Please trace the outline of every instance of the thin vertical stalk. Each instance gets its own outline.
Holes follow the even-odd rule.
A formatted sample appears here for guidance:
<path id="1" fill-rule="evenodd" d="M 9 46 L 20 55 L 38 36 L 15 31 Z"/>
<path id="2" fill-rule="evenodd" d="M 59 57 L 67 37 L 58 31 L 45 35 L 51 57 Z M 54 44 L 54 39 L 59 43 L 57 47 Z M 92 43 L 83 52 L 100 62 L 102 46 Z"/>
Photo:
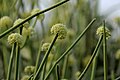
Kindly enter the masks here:
<path id="1" fill-rule="evenodd" d="M 65 74 L 67 66 L 68 58 L 69 54 L 68 53 L 64 59 L 63 67 L 62 72 L 62 80 L 65 76 Z"/>
<path id="2" fill-rule="evenodd" d="M 33 80 L 36 80 L 38 77 L 43 67 L 43 65 L 44 65 L 47 58 L 56 40 L 57 40 L 58 34 L 56 34 L 52 42 L 51 43 L 49 48 L 45 54 L 41 63 L 35 75 L 34 76 Z"/>
<path id="3" fill-rule="evenodd" d="M 60 75 L 59 66 L 58 64 L 56 68 L 57 80 L 60 80 Z"/>
<path id="4" fill-rule="evenodd" d="M 39 63 L 41 52 L 41 44 L 40 44 L 37 57 L 35 68 L 34 74 L 34 76 L 37 71 Z"/>
<path id="5" fill-rule="evenodd" d="M 45 34 L 45 30 L 44 27 L 43 20 L 41 20 L 41 24 L 42 32 L 42 36 L 44 39 Z"/>
<path id="6" fill-rule="evenodd" d="M 11 76 L 12 65 L 13 61 L 13 57 L 16 44 L 13 44 L 11 53 L 10 58 L 8 69 L 7 78 L 6 80 L 10 80 Z"/>
<path id="7" fill-rule="evenodd" d="M 92 55 L 87 65 L 81 74 L 78 78 L 77 80 L 81 80 L 89 68 L 92 62 L 95 57 L 98 50 L 102 42 L 103 38 L 103 36 L 100 36 L 99 40 Z"/>
<path id="8" fill-rule="evenodd" d="M 57 64 L 66 56 L 69 52 L 78 42 L 86 32 L 90 27 L 96 20 L 96 18 L 94 18 L 88 25 L 84 30 L 78 37 L 71 45 L 62 55 L 58 58 L 50 70 L 46 76 L 44 80 L 47 80 L 50 75 Z"/>
<path id="9" fill-rule="evenodd" d="M 104 29 L 103 33 L 104 31 L 103 36 L 103 54 L 104 66 L 104 80 L 107 80 L 107 52 L 106 39 L 106 34 L 105 25 L 105 21 L 103 23 Z"/>
<path id="10" fill-rule="evenodd" d="M 18 80 L 18 73 L 19 67 L 18 69 L 19 65 L 19 53 L 20 55 L 19 50 L 20 48 L 18 42 L 16 45 L 16 53 L 15 66 L 15 71 L 14 76 L 14 80 Z"/>
<path id="11" fill-rule="evenodd" d="M 97 58 L 99 53 L 100 46 L 99 48 L 93 61 L 92 70 L 91 76 L 91 80 L 94 80 L 96 67 L 97 62 Z"/>
<path id="12" fill-rule="evenodd" d="M 46 59 L 45 65 L 44 63 L 42 74 L 41 79 L 42 80 L 44 80 L 45 76 L 46 69 L 47 61 Z"/>

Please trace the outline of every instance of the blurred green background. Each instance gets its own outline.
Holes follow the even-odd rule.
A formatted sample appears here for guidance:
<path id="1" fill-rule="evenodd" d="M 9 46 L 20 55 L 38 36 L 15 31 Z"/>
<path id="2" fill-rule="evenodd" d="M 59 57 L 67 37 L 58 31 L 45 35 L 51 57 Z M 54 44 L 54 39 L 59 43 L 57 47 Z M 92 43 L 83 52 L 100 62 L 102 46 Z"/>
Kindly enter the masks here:
<path id="1" fill-rule="evenodd" d="M 70 2 L 65 3 L 65 4 L 45 13 L 43 14 L 45 15 L 40 15 L 45 19 L 38 19 L 36 24 L 35 27 L 35 33 L 30 37 L 25 46 L 21 49 L 20 54 L 20 77 L 22 77 L 25 73 L 23 72 L 26 65 L 35 65 L 37 55 L 40 44 L 42 44 L 46 42 L 51 42 L 53 37 L 50 32 L 50 30 L 51 26 L 57 23 L 61 23 L 65 24 L 68 29 L 68 35 L 66 39 L 61 41 L 58 40 L 55 45 L 56 49 L 54 53 L 55 58 L 53 62 L 68 48 L 77 37 L 85 28 L 88 24 L 93 18 L 97 18 L 97 20 L 93 26 L 91 27 L 80 41 L 70 52 L 71 53 L 68 58 L 68 63 L 65 78 L 69 79 L 70 80 L 74 80 L 76 76 L 75 74 L 79 71 L 82 72 L 82 71 L 85 67 L 96 45 L 98 38 L 96 34 L 96 30 L 101 24 L 103 20 L 106 20 L 106 27 L 110 28 L 111 34 L 111 38 L 108 40 L 107 45 L 108 45 L 107 49 L 107 53 L 108 71 L 109 80 L 111 80 L 111 74 L 114 73 L 117 78 L 120 74 L 120 17 L 119 12 L 117 13 L 113 13 L 119 10 L 119 4 L 115 4 L 114 6 L 110 7 L 104 11 L 105 10 L 99 10 L 104 8 L 100 8 L 100 1 L 102 0 L 70 0 Z M 32 9 L 38 8 L 41 10 L 43 10 L 48 7 L 62 0 L 0 0 L 0 19 L 4 16 L 9 16 L 14 21 L 19 18 L 23 18 L 23 19 L 29 16 Z M 6 77 L 7 70 L 9 59 L 11 48 L 8 44 L 7 41 L 7 36 L 1 39 L 0 40 L 0 80 Z M 98 58 L 97 59 L 97 64 L 96 69 L 95 80 L 103 80 L 103 60 L 102 47 L 101 47 Z M 91 68 L 90 68 L 85 76 L 83 80 L 90 80 Z M 35 22 L 35 17 L 33 19 L 29 21 L 29 22 L 32 27 L 34 20 Z M 62 70 L 62 61 L 60 64 L 61 72 Z M 105 4 L 104 7 L 106 7 Z M 1 33 L 5 31 L 0 32 Z"/>

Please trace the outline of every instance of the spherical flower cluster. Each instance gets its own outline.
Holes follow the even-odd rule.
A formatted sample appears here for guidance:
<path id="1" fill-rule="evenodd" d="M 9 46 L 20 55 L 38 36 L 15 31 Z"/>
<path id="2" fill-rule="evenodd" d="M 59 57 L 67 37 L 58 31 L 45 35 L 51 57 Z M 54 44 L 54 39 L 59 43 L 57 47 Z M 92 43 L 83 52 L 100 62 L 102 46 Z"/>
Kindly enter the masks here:
<path id="1" fill-rule="evenodd" d="M 49 49 L 50 43 L 44 43 L 41 48 L 42 51 L 47 51 Z M 52 52 L 56 51 L 55 50 L 55 46 L 54 45 L 51 51 Z"/>
<path id="2" fill-rule="evenodd" d="M 13 21 L 10 17 L 6 16 L 2 16 L 4 17 L 0 18 L 0 28 L 7 28 L 12 26 L 13 25 Z"/>
<path id="3" fill-rule="evenodd" d="M 24 71 L 26 74 L 30 74 L 34 73 L 35 67 L 33 66 L 26 66 L 24 70 Z"/>
<path id="4" fill-rule="evenodd" d="M 52 26 L 51 31 L 52 34 L 58 34 L 58 38 L 60 39 L 64 39 L 67 35 L 67 31 L 65 27 L 65 25 L 58 23 L 60 24 L 56 24 Z"/>
<path id="5" fill-rule="evenodd" d="M 32 27 L 28 27 L 28 28 L 23 27 L 22 33 L 23 35 L 30 36 L 34 34 L 34 29 Z"/>
<path id="6" fill-rule="evenodd" d="M 18 43 L 20 47 L 23 43 L 22 44 L 23 39 L 22 35 L 18 34 L 20 33 L 12 33 L 12 34 L 8 36 L 8 43 L 11 45 L 15 44 L 13 43 Z"/>
<path id="7" fill-rule="evenodd" d="M 28 80 L 30 76 L 26 75 L 24 76 L 23 76 L 21 80 Z"/>
<path id="8" fill-rule="evenodd" d="M 104 26 L 101 26 L 97 29 L 96 34 L 101 36 L 102 34 L 103 36 L 104 30 Z M 106 27 L 105 26 L 106 38 L 107 40 L 111 35 L 111 34 L 108 28 Z"/>
<path id="9" fill-rule="evenodd" d="M 41 11 L 39 10 L 41 9 L 35 8 L 37 9 L 34 9 L 31 11 L 31 15 L 33 15 Z M 39 15 L 38 18 L 42 20 L 43 18 L 44 20 L 44 14 L 43 13 Z"/>
<path id="10" fill-rule="evenodd" d="M 45 43 L 42 45 L 42 49 L 40 50 L 44 51 L 47 51 L 50 45 L 50 43 Z"/>
<path id="11" fill-rule="evenodd" d="M 14 23 L 14 27 L 15 26 L 22 22 L 24 19 L 19 19 L 21 18 L 17 19 Z M 28 22 L 24 22 L 26 23 L 22 24 L 24 28 L 25 27 L 28 28 L 29 27 L 29 23 Z"/>

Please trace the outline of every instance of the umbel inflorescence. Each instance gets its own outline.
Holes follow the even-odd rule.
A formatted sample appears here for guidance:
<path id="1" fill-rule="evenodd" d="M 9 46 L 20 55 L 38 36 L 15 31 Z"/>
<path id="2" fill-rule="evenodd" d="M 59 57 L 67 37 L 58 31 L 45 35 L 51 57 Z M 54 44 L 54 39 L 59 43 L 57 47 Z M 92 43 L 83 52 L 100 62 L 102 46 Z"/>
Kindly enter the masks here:
<path id="1" fill-rule="evenodd" d="M 3 30 L 5 30 L 13 25 L 13 21 L 10 17 L 6 16 L 2 16 L 4 17 L 0 18 L 0 32 Z"/>
<path id="2" fill-rule="evenodd" d="M 64 25 L 60 23 L 53 25 L 51 29 L 51 33 L 54 34 L 58 34 L 58 39 L 64 39 L 67 35 L 67 30 L 65 26 L 66 25 Z"/>
<path id="3" fill-rule="evenodd" d="M 20 47 L 23 43 L 23 39 L 22 35 L 21 35 L 18 33 L 12 33 L 12 34 L 8 36 L 8 43 L 11 45 L 15 44 L 13 43 L 18 43 Z"/>
<path id="4" fill-rule="evenodd" d="M 103 35 L 104 31 L 104 26 L 101 26 L 97 29 L 96 34 L 100 36 Z M 106 39 L 108 39 L 111 35 L 110 30 L 106 27 L 105 27 Z"/>

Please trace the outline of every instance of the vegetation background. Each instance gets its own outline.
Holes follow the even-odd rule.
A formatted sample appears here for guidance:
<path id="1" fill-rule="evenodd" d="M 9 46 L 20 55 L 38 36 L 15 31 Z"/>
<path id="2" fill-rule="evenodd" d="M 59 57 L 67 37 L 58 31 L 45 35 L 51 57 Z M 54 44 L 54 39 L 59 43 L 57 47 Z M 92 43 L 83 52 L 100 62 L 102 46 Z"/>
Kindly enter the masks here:
<path id="1" fill-rule="evenodd" d="M 50 30 L 51 26 L 52 26 L 57 23 L 61 23 L 65 24 L 68 29 L 68 35 L 66 39 L 64 40 L 58 40 L 55 44 L 55 52 L 53 53 L 55 57 L 52 63 L 68 48 L 77 37 L 85 28 L 93 18 L 97 18 L 97 22 L 88 30 L 84 36 L 76 46 L 71 50 L 69 55 L 68 57 L 68 61 L 66 70 L 64 78 L 69 79 L 67 80 L 72 80 L 76 79 L 77 76 L 76 76 L 78 72 L 81 73 L 85 67 L 90 58 L 98 40 L 98 36 L 96 35 L 96 31 L 99 26 L 101 26 L 101 23 L 105 18 L 106 22 L 106 26 L 110 29 L 111 33 L 111 38 L 108 40 L 107 45 L 108 45 L 107 50 L 107 54 L 108 74 L 108 79 L 111 80 L 111 75 L 114 73 L 115 78 L 119 76 L 120 76 L 120 17 L 118 16 L 112 19 L 108 18 L 108 14 L 109 16 L 114 10 L 115 12 L 115 7 L 111 8 L 105 15 L 100 15 L 98 9 L 99 4 L 99 0 L 70 0 L 69 2 L 41 15 L 41 16 L 38 20 L 37 18 L 37 22 L 35 25 L 35 32 L 29 39 L 26 44 L 20 51 L 20 78 L 21 78 L 25 75 L 24 70 L 25 66 L 31 65 L 35 66 L 36 59 L 40 45 L 41 44 L 48 42 L 48 43 L 52 41 L 53 36 L 51 35 Z M 45 1 L 37 0 L 0 0 L 0 19 L 4 16 L 9 16 L 14 21 L 19 18 L 23 19 L 29 16 L 31 11 L 36 8 L 39 8 L 41 11 L 44 7 L 49 7 L 54 4 L 60 1 L 61 0 L 47 0 L 49 1 L 43 0 Z M 0 80 L 4 79 L 5 78 L 7 74 L 7 70 L 10 57 L 11 47 L 8 45 L 7 40 L 8 35 L 1 39 L 0 40 Z M 95 76 L 95 80 L 103 80 L 103 61 L 102 46 L 99 52 L 99 56 L 97 58 L 96 72 Z M 87 72 L 87 73 L 83 79 L 84 80 L 90 80 L 92 65 Z M 59 63 L 60 67 L 61 75 L 62 73 L 63 64 L 64 60 Z M 33 18 L 33 19 L 29 21 L 30 25 L 32 26 L 35 20 L 35 18 Z M 54 75 L 50 78 L 50 80 L 54 79 L 55 80 L 53 77 Z M 1 33 L 8 29 L 8 28 L 0 32 Z"/>

